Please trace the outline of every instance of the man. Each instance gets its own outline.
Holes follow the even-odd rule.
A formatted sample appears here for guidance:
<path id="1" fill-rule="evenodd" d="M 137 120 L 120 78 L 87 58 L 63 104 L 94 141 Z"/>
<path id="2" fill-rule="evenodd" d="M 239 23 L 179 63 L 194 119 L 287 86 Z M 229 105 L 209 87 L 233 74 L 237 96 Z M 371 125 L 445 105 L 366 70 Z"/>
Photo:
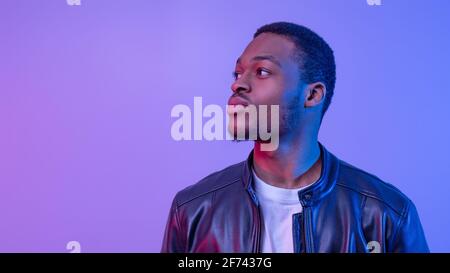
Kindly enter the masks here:
<path id="1" fill-rule="evenodd" d="M 325 41 L 314 32 L 302 26 L 284 22 L 279 22 L 263 26 L 257 30 L 252 40 L 237 61 L 229 105 L 279 105 L 279 147 L 270 151 L 261 148 L 263 141 L 256 139 L 253 150 L 247 160 L 210 175 L 193 185 L 179 192 L 173 200 L 162 246 L 162 252 L 429 252 L 420 221 L 414 204 L 395 187 L 337 158 L 318 142 L 318 132 L 323 116 L 331 101 L 335 83 L 335 64 L 333 51 Z M 234 123 L 229 129 L 243 126 L 248 131 L 253 125 L 247 121 L 245 125 Z"/>

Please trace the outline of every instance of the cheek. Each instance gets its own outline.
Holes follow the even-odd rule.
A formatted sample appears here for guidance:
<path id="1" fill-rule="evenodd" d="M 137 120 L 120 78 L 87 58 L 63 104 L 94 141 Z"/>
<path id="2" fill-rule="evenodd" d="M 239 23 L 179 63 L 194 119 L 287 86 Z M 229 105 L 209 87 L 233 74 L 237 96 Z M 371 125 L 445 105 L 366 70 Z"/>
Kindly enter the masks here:
<path id="1" fill-rule="evenodd" d="M 264 79 L 266 80 L 261 80 L 256 84 L 254 85 L 252 97 L 252 101 L 257 105 L 279 105 L 283 103 L 283 99 L 285 86 L 283 82 L 275 79 Z"/>
<path id="2" fill-rule="evenodd" d="M 282 112 L 283 116 L 298 116 L 302 111 L 303 107 L 302 94 L 301 90 L 294 90 L 296 89 L 285 92 L 281 103 L 280 112 Z"/>

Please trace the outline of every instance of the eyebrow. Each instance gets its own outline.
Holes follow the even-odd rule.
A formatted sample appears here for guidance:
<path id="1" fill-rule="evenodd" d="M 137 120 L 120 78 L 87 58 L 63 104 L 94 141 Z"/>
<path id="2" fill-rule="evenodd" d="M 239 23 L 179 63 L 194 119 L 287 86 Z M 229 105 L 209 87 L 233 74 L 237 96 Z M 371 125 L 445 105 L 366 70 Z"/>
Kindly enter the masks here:
<path id="1" fill-rule="evenodd" d="M 256 56 L 251 59 L 251 61 L 258 61 L 267 60 L 271 62 L 280 67 L 281 67 L 281 64 L 274 56 L 270 55 L 262 55 L 260 56 Z M 240 64 L 241 58 L 238 58 L 236 62 L 236 64 Z"/>

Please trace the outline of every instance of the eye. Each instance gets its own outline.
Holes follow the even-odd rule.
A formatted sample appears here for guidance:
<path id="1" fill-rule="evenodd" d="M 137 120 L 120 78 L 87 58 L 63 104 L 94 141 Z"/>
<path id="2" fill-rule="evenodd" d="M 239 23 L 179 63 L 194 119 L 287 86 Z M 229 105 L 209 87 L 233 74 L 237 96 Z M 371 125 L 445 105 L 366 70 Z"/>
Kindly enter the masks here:
<path id="1" fill-rule="evenodd" d="M 257 71 L 257 75 L 262 77 L 266 77 L 270 75 L 271 73 L 267 70 L 263 68 L 258 68 Z"/>
<path id="2" fill-rule="evenodd" d="M 232 75 L 235 80 L 240 78 L 241 77 L 241 73 L 234 71 L 233 70 Z"/>

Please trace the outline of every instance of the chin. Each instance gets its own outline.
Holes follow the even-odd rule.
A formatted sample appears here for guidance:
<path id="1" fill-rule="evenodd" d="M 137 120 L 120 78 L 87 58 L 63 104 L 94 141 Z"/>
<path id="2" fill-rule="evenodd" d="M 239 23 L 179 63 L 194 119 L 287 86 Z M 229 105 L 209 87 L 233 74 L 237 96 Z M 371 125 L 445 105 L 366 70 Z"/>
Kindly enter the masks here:
<path id="1" fill-rule="evenodd" d="M 234 140 L 256 140 L 257 138 L 257 126 L 254 124 L 248 124 L 245 122 L 241 122 L 230 119 L 230 121 L 228 125 L 228 132 L 229 132 L 231 136 L 233 136 Z"/>

